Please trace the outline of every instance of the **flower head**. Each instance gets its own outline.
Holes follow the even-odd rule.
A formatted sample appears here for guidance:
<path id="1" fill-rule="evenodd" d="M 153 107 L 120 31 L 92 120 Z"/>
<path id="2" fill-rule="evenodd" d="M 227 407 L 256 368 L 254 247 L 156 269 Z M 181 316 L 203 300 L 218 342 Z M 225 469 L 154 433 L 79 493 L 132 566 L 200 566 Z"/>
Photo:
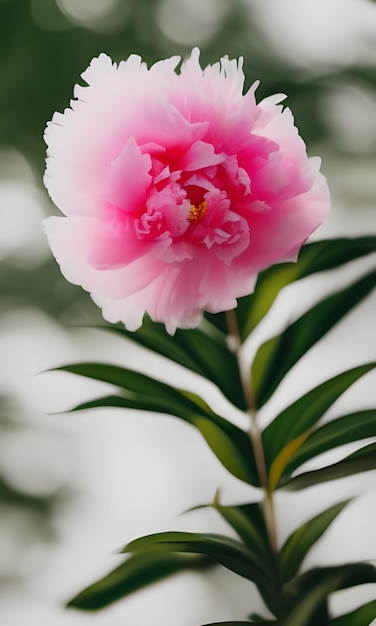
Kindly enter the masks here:
<path id="1" fill-rule="evenodd" d="M 254 86 L 243 96 L 244 75 L 241 62 L 224 57 L 217 64 L 200 69 L 198 49 L 194 49 L 177 74 L 175 70 L 181 58 L 175 57 L 158 62 L 148 69 L 139 56 L 133 55 L 116 66 L 104 53 L 93 60 L 82 76 L 88 86 L 76 85 L 71 106 L 63 114 L 55 113 L 45 132 L 48 154 L 44 182 L 53 200 L 65 216 L 46 219 L 45 228 L 51 248 L 67 280 L 88 290 L 109 322 L 122 321 L 130 331 L 140 327 L 145 310 L 153 320 L 163 322 L 171 334 L 177 327 L 194 328 L 201 320 L 203 311 L 217 312 L 236 307 L 236 298 L 252 292 L 259 272 L 275 262 L 294 259 L 305 240 L 323 221 L 329 205 L 329 195 L 325 179 L 319 172 L 320 159 L 307 157 L 305 146 L 294 125 L 291 112 L 279 105 L 284 96 L 272 96 L 256 104 Z"/>

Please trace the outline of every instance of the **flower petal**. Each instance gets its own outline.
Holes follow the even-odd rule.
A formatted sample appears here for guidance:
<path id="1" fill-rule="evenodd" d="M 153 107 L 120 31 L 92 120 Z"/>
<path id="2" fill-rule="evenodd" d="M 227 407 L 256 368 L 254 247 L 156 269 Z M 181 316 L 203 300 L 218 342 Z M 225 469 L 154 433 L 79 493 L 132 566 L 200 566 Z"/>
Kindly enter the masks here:
<path id="1" fill-rule="evenodd" d="M 89 291 L 109 322 L 122 321 L 132 330 L 140 326 L 145 311 L 156 321 L 163 322 L 171 334 L 177 327 L 192 328 L 200 322 L 204 310 L 216 312 L 236 306 L 236 299 L 252 292 L 259 272 L 274 263 L 294 258 L 307 238 L 323 222 L 330 203 L 328 187 L 319 170 L 319 160 L 307 158 L 305 144 L 298 134 L 291 112 L 280 105 L 283 95 L 272 96 L 257 104 L 255 97 L 256 83 L 243 95 L 244 75 L 241 60 L 222 59 L 202 70 L 197 47 L 176 74 L 179 56 L 160 61 L 149 69 L 137 54 L 116 65 L 105 55 L 99 55 L 82 75 L 87 86 L 77 85 L 69 109 L 54 115 L 45 132 L 48 149 L 44 181 L 53 200 L 67 217 L 47 219 L 45 226 L 50 245 L 67 279 Z"/>

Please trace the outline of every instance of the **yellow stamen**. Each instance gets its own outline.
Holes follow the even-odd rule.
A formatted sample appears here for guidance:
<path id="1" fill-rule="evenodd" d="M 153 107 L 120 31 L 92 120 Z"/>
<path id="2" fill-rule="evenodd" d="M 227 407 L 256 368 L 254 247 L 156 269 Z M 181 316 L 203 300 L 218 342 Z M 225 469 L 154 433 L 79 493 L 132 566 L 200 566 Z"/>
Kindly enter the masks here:
<path id="1" fill-rule="evenodd" d="M 189 214 L 187 219 L 190 222 L 196 223 L 203 218 L 208 208 L 207 202 L 204 200 L 196 207 L 195 205 L 191 205 L 190 213 Z"/>

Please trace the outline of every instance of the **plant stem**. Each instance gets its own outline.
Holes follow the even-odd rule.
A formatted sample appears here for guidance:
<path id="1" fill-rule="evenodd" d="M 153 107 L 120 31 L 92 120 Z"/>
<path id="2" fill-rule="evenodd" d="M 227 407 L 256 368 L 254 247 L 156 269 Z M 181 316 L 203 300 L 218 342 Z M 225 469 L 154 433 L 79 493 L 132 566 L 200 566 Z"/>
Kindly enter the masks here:
<path id="1" fill-rule="evenodd" d="M 247 406 L 247 412 L 251 422 L 249 432 L 254 452 L 256 465 L 260 482 L 260 485 L 264 492 L 263 507 L 266 525 L 269 537 L 269 543 L 274 554 L 278 553 L 277 535 L 273 496 L 269 489 L 269 483 L 264 451 L 262 441 L 261 432 L 258 426 L 254 395 L 252 390 L 250 373 L 244 361 L 241 351 L 241 341 L 237 319 L 235 310 L 226 311 L 226 317 L 228 329 L 228 344 L 230 349 L 235 353 L 239 368 L 242 386 Z"/>

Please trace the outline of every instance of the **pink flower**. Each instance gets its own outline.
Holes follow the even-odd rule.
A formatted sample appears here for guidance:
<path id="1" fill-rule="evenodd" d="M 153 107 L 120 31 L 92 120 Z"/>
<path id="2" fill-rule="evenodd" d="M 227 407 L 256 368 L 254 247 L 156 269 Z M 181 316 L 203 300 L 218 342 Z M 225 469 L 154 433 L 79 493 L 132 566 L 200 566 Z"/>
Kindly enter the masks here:
<path id="1" fill-rule="evenodd" d="M 89 86 L 76 85 L 71 106 L 63 114 L 55 113 L 45 132 L 48 154 L 44 182 L 53 200 L 65 216 L 46 219 L 45 228 L 51 248 L 67 280 L 88 290 L 109 322 L 122 321 L 130 331 L 140 327 L 145 310 L 154 321 L 163 322 L 171 334 L 179 327 L 191 328 L 199 324 L 203 311 L 218 312 L 236 307 L 236 298 L 253 292 L 258 272 L 274 263 L 295 258 L 304 241 L 322 222 L 329 207 L 329 193 L 324 177 L 319 173 L 320 159 L 307 157 L 305 146 L 294 125 L 291 112 L 280 105 L 283 95 L 271 96 L 256 105 L 255 96 L 256 83 L 244 96 L 242 62 L 226 58 L 202 71 L 199 62 L 199 50 L 195 49 L 176 74 L 179 57 L 162 60 L 148 69 L 139 56 L 132 55 L 117 66 L 104 53 L 94 59 L 82 76 Z"/>

